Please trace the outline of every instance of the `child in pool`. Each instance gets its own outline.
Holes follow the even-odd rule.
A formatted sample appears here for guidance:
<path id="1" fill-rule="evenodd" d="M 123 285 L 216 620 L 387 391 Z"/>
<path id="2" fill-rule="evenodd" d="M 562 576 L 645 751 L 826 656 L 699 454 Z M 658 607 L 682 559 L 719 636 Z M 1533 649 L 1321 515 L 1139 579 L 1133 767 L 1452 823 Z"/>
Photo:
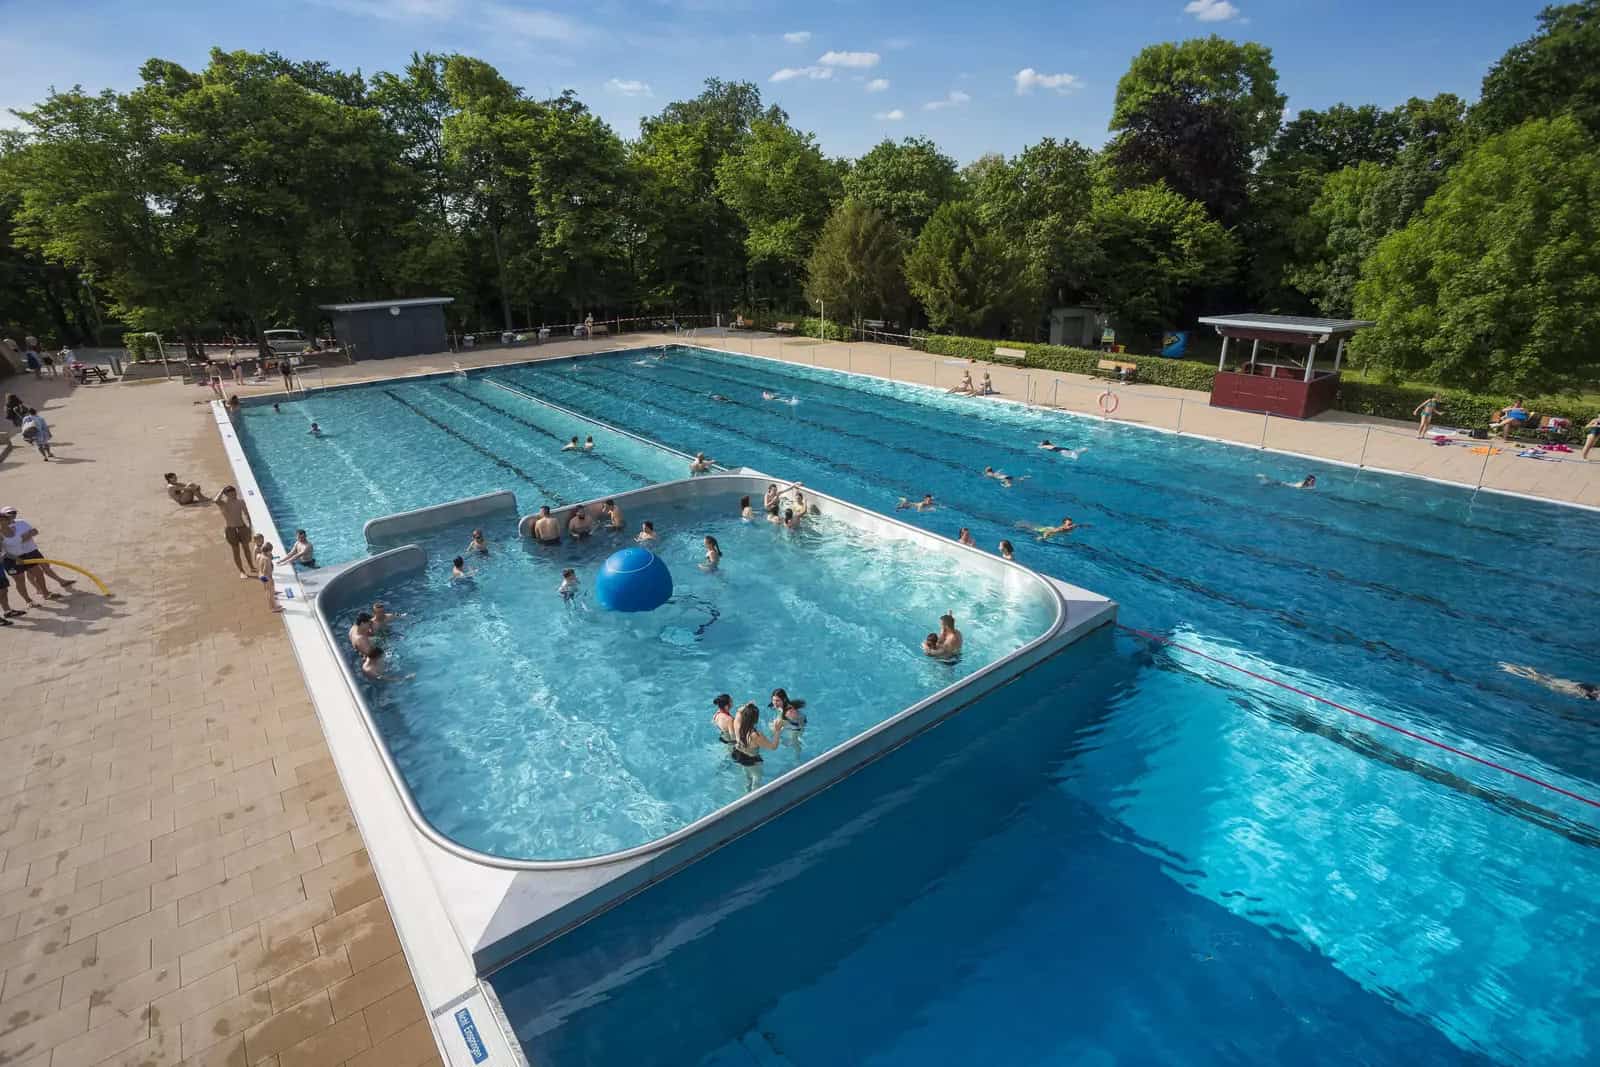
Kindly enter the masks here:
<path id="1" fill-rule="evenodd" d="M 579 590 L 579 583 L 574 570 L 569 568 L 562 571 L 562 580 L 557 590 L 563 601 L 569 604 L 573 601 Z"/>

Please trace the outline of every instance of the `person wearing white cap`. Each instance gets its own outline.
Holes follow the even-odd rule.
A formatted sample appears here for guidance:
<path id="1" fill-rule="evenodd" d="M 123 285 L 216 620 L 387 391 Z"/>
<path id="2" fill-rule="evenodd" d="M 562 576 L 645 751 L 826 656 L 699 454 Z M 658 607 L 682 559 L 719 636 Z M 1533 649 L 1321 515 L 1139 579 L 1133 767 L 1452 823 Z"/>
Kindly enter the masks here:
<path id="1" fill-rule="evenodd" d="M 7 569 L 32 583 L 39 594 L 46 599 L 57 599 L 59 594 L 49 592 L 45 581 L 47 576 L 69 592 L 75 581 L 63 578 L 46 563 L 27 564 L 31 560 L 41 560 L 45 557 L 36 544 L 37 529 L 29 523 L 19 518 L 15 506 L 0 507 L 0 542 L 3 546 Z M 18 587 L 26 599 L 31 599 L 19 578 Z"/>

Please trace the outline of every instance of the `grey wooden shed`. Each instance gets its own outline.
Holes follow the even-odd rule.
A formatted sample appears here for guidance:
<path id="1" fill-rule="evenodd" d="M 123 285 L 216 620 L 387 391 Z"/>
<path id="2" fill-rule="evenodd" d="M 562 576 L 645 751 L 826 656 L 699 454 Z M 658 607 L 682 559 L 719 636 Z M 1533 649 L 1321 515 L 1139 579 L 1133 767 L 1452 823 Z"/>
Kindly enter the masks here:
<path id="1" fill-rule="evenodd" d="M 355 359 L 379 359 L 447 351 L 449 347 L 443 307 L 454 300 L 449 297 L 417 298 L 321 305 L 320 309 L 331 314 L 336 337 L 342 345 L 353 346 Z"/>

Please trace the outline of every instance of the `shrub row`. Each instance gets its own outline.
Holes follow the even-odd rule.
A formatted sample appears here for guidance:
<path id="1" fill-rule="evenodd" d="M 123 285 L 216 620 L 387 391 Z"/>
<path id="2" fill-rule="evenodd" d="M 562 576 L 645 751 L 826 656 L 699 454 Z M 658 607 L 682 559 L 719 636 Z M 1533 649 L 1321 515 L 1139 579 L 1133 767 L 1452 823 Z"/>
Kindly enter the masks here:
<path id="1" fill-rule="evenodd" d="M 131 359 L 137 361 L 157 358 L 159 354 L 156 339 L 145 333 L 136 333 L 130 332 L 123 334 L 121 339 L 123 347 L 127 350 Z"/>
<path id="2" fill-rule="evenodd" d="M 1137 363 L 1139 382 L 1210 392 L 1215 369 L 1207 364 L 1149 356 L 1108 356 L 1104 353 L 1086 349 L 1029 342 L 1004 342 L 946 335 L 927 335 L 919 339 L 918 346 L 929 353 L 994 362 L 993 351 L 997 345 L 1023 350 L 1026 354 L 1024 365 L 1032 368 L 1093 375 L 1099 360 L 1110 358 Z"/>
<path id="3" fill-rule="evenodd" d="M 1352 413 L 1410 421 L 1416 407 L 1435 392 L 1423 386 L 1368 383 L 1346 380 L 1341 382 L 1337 405 L 1342 410 Z M 1435 419 L 1442 426 L 1482 427 L 1491 422 L 1498 411 L 1510 405 L 1515 398 L 1448 390 L 1438 390 L 1443 407 Z M 1575 427 L 1580 427 L 1597 413 L 1568 398 L 1543 397 L 1526 399 L 1527 409 L 1543 416 L 1564 417 L 1572 420 Z"/>

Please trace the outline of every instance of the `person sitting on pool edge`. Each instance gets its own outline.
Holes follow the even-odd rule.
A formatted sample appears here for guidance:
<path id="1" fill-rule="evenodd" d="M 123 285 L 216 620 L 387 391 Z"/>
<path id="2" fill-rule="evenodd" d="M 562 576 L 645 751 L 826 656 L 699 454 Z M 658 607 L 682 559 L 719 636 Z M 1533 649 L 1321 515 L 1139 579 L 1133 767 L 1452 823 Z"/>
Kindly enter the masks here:
<path id="1" fill-rule="evenodd" d="M 559 522 L 552 516 L 548 505 L 542 505 L 531 529 L 532 536 L 539 544 L 550 545 L 559 544 L 561 539 Z"/>

